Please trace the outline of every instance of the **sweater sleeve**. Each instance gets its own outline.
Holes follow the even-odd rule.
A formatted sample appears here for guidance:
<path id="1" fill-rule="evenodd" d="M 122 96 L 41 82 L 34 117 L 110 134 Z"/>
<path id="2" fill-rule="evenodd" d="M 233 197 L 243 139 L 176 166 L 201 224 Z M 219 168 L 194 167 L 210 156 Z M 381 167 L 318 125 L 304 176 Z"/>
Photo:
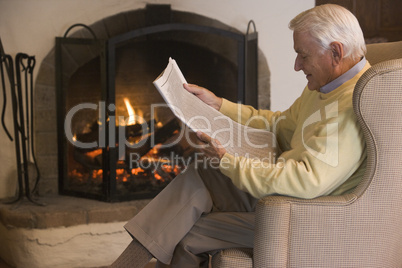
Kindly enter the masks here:
<path id="1" fill-rule="evenodd" d="M 337 110 L 337 116 L 320 120 L 295 133 L 298 140 L 292 139 L 291 148 L 280 155 L 276 163 L 267 163 L 259 160 L 225 154 L 221 160 L 220 169 L 222 173 L 231 178 L 233 182 L 238 188 L 247 192 L 257 198 L 272 194 L 287 195 L 302 198 L 312 198 L 329 194 L 342 185 L 347 179 L 351 177 L 362 164 L 365 158 L 365 146 L 362 132 L 356 121 L 352 108 L 348 104 L 348 107 Z M 286 113 L 291 114 L 292 110 Z"/>
<path id="2" fill-rule="evenodd" d="M 256 109 L 251 106 L 233 103 L 225 99 L 223 99 L 222 105 L 219 111 L 233 120 L 241 124 L 254 128 L 267 130 L 272 132 L 276 135 L 279 146 L 282 151 L 287 151 L 290 147 L 290 142 L 296 128 L 298 112 L 297 111 L 300 105 L 300 97 L 293 104 L 290 108 L 283 112 L 278 111 L 274 112 L 269 110 Z"/>

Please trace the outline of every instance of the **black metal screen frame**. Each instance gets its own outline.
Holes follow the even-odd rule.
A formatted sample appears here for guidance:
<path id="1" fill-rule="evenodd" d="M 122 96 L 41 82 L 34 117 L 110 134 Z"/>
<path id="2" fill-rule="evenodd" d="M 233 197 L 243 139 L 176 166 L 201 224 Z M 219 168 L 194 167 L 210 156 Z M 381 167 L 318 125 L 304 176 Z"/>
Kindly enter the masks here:
<path id="1" fill-rule="evenodd" d="M 68 44 L 76 44 L 97 46 L 100 52 L 101 72 L 101 100 L 105 102 L 106 107 L 115 104 L 115 72 L 116 48 L 122 43 L 137 38 L 153 34 L 164 33 L 174 31 L 183 31 L 205 33 L 227 37 L 237 42 L 237 66 L 238 70 L 237 91 L 237 102 L 258 107 L 258 82 L 257 78 L 258 62 L 258 35 L 256 31 L 254 22 L 250 21 L 246 35 L 217 28 L 192 24 L 173 23 L 169 23 L 146 27 L 138 29 L 104 40 L 99 39 L 73 38 L 69 38 L 65 36 L 56 38 L 56 81 L 58 114 L 57 115 L 59 168 L 59 193 L 96 199 L 109 202 L 123 201 L 133 199 L 153 198 L 157 193 L 143 194 L 138 194 L 134 197 L 117 197 L 116 192 L 116 180 L 110 178 L 116 178 L 116 161 L 118 154 L 116 146 L 110 146 L 106 145 L 103 149 L 103 172 L 102 195 L 94 195 L 65 189 L 64 184 L 64 179 L 67 175 L 67 166 L 65 156 L 67 148 L 67 143 L 64 132 L 65 108 L 63 85 L 62 62 L 62 46 Z M 107 120 L 106 129 L 106 142 L 109 142 L 109 128 L 111 124 L 115 128 L 115 122 Z M 116 115 L 114 110 L 106 109 L 107 118 L 115 118 Z M 254 25 L 254 32 L 250 33 L 250 25 Z M 80 25 L 90 29 L 85 25 Z"/>

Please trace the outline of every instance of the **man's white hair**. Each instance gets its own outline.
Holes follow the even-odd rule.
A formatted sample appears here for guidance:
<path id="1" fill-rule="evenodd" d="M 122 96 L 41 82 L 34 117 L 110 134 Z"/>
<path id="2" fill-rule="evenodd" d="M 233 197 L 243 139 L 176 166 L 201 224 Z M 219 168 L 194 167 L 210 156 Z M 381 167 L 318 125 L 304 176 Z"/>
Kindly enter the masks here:
<path id="1" fill-rule="evenodd" d="M 332 4 L 324 4 L 305 11 L 296 16 L 289 24 L 290 29 L 297 32 L 309 32 L 324 49 L 330 50 L 330 44 L 336 41 L 344 44 L 345 58 L 350 57 L 355 60 L 364 56 L 366 52 L 366 47 L 364 37 L 358 21 L 354 15 L 347 9 L 338 5 Z"/>

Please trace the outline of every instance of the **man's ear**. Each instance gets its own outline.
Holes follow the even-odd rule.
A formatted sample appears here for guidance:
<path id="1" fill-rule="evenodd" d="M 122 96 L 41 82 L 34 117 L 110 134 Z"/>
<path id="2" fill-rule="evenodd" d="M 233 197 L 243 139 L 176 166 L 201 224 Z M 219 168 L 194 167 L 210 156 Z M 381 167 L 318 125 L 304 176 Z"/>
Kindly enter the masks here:
<path id="1" fill-rule="evenodd" d="M 343 58 L 344 55 L 343 44 L 339 42 L 332 42 L 330 45 L 332 56 L 334 66 L 335 65 L 339 65 L 339 64 Z"/>

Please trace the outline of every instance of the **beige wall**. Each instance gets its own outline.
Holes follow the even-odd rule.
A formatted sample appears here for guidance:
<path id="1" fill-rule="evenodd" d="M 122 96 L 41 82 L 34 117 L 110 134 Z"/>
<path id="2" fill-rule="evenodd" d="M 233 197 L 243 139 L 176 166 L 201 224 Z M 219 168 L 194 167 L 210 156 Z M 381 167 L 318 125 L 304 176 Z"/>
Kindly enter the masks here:
<path id="1" fill-rule="evenodd" d="M 287 27 L 289 21 L 300 12 L 314 6 L 314 0 L 253 0 L 249 1 L 243 0 L 150 0 L 146 1 L 134 0 L 0 0 L 0 35 L 4 47 L 7 53 L 13 56 L 18 52 L 22 52 L 36 56 L 37 66 L 40 66 L 41 61 L 54 46 L 54 37 L 63 35 L 69 26 L 75 23 L 83 23 L 89 25 L 105 17 L 125 11 L 144 7 L 146 3 L 165 4 L 171 4 L 172 9 L 196 13 L 215 19 L 245 32 L 249 19 L 255 21 L 259 35 L 259 46 L 267 59 L 271 73 L 271 109 L 276 110 L 283 110 L 290 106 L 299 95 L 305 85 L 304 74 L 293 72 L 293 64 L 295 56 L 293 50 L 292 33 Z M 9 141 L 1 127 L 0 129 L 0 198 L 12 196 L 15 191 L 16 170 L 15 163 L 14 144 Z M 10 108 L 8 108 L 6 122 L 8 128 L 12 127 Z M 3 95 L 0 93 L 0 104 L 3 104 Z M 36 74 L 39 68 L 35 68 Z"/>

